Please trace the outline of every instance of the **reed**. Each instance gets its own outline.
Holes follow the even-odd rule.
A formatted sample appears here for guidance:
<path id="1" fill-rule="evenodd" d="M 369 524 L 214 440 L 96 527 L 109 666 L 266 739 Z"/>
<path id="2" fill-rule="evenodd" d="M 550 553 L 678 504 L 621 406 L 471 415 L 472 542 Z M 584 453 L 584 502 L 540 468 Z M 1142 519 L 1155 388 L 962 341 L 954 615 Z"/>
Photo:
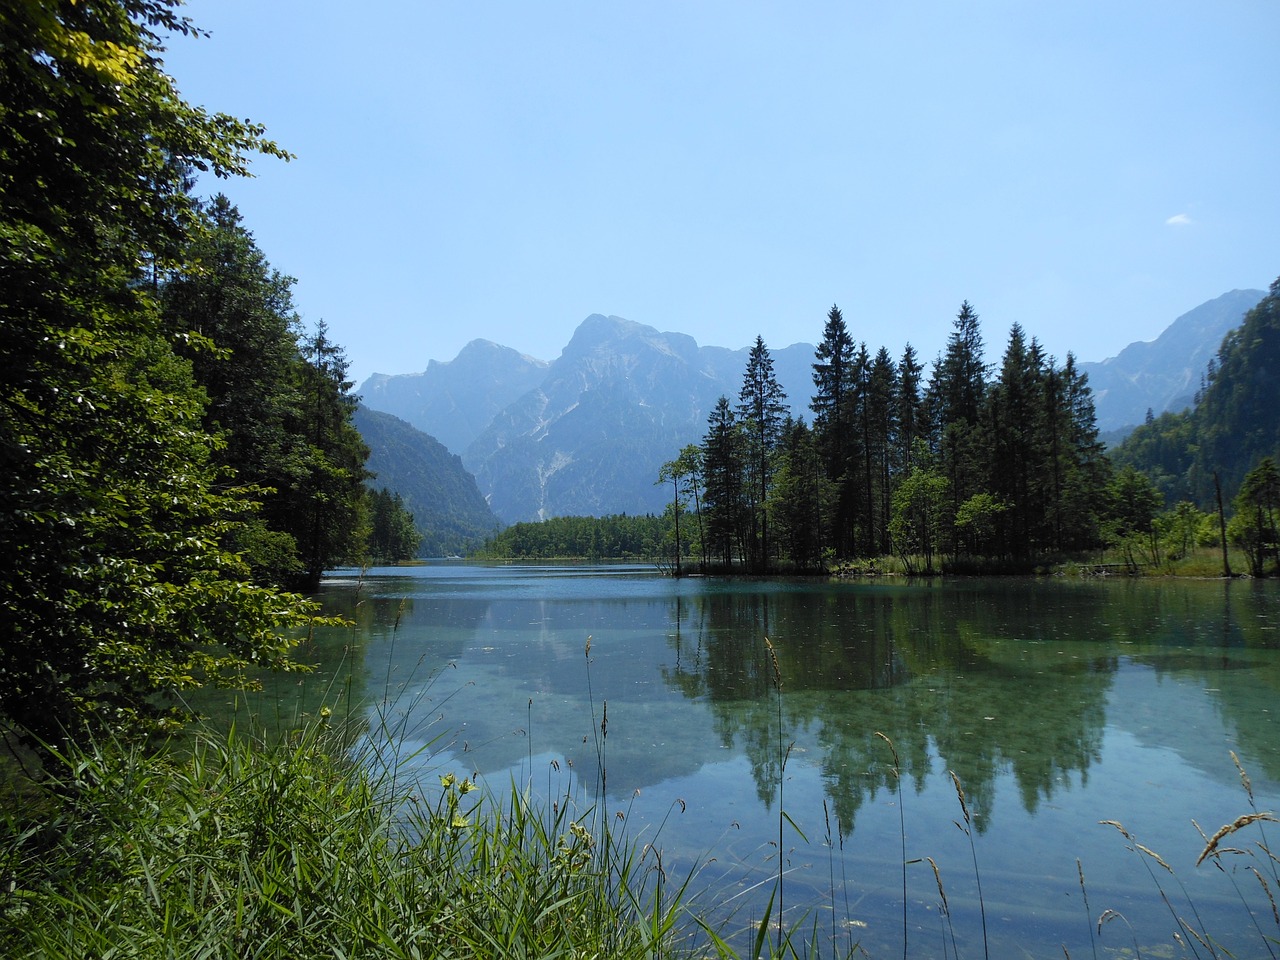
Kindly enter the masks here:
<path id="1" fill-rule="evenodd" d="M 23 822 L 15 809 L 0 814 L 0 941 L 10 956 L 103 957 L 408 957 L 449 954 L 456 957 L 575 956 L 665 957 L 672 954 L 682 904 L 663 887 L 649 882 L 650 860 L 617 838 L 611 863 L 600 861 L 601 835 L 570 819 L 570 805 L 546 812 L 513 787 L 505 804 L 487 795 L 470 779 L 446 773 L 430 791 L 419 781 L 410 792 L 388 793 L 391 775 L 346 760 L 332 730 L 318 721 L 287 741 L 201 732 L 185 757 L 108 744 L 60 757 L 60 772 L 42 785 L 48 816 L 38 823 Z M 613 876 L 611 896 L 601 869 Z"/>
<path id="2" fill-rule="evenodd" d="M 901 761 L 892 740 L 882 732 L 877 731 L 875 735 L 885 742 L 893 758 L 892 772 L 895 780 L 899 818 L 902 866 L 902 923 L 903 955 L 904 960 L 908 957 L 907 880 L 907 868 L 905 818 L 901 779 Z M 941 892 L 941 880 L 938 876 L 939 891 Z M 937 876 L 937 868 L 935 863 L 934 871 Z M 945 907 L 945 895 L 943 901 Z"/>
<path id="3" fill-rule="evenodd" d="M 958 822 L 953 821 L 965 834 L 969 842 L 977 887 L 983 937 L 984 957 L 989 960 L 989 947 L 984 897 L 982 893 L 981 878 L 976 855 L 976 847 L 973 836 L 971 816 L 968 807 L 962 784 L 957 774 L 953 771 L 948 771 L 953 783 L 961 809 L 964 821 L 963 826 Z"/>

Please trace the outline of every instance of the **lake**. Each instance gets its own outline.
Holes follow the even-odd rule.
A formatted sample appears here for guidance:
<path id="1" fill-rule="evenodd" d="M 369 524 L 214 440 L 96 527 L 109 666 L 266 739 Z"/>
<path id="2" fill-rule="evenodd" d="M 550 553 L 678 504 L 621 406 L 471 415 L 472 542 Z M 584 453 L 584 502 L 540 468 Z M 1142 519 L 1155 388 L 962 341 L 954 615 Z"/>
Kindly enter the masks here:
<path id="1" fill-rule="evenodd" d="M 1257 811 L 1280 808 L 1280 744 L 1275 716 L 1280 680 L 1280 586 L 1256 582 L 1031 579 L 831 582 L 664 577 L 642 566 L 489 566 L 442 562 L 418 567 L 336 572 L 324 581 L 325 605 L 354 619 L 355 629 L 319 638 L 309 649 L 322 668 L 304 681 L 313 708 L 325 694 L 371 722 L 365 739 L 397 759 L 400 782 L 418 779 L 429 792 L 442 773 L 476 774 L 494 791 L 528 788 L 547 803 L 576 802 L 661 850 L 665 874 L 679 882 L 694 869 L 695 905 L 740 945 L 763 914 L 781 869 L 784 923 L 878 957 L 914 957 L 978 956 L 1215 955 L 1185 928 L 1242 956 L 1269 955 L 1264 937 L 1280 935 L 1264 885 L 1280 887 L 1265 845 L 1280 824 L 1257 822 L 1221 841 L 1242 851 L 1195 866 L 1208 834 L 1254 810 L 1232 752 L 1247 773 Z M 277 704 L 298 694 L 293 676 L 274 691 Z"/>

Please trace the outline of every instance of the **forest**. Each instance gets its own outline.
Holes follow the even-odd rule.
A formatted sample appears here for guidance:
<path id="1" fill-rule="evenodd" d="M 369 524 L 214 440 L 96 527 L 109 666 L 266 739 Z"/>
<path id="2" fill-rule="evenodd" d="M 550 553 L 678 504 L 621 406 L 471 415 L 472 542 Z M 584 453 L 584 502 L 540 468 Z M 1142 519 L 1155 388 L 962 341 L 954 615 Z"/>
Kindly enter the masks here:
<path id="1" fill-rule="evenodd" d="M 987 364 L 978 314 L 966 300 L 960 307 L 945 349 L 928 374 L 909 343 L 896 361 L 883 346 L 873 354 L 853 337 L 838 306 L 830 308 L 813 366 L 812 425 L 788 415 L 766 344 L 755 339 L 736 404 L 722 396 L 709 416 L 705 438 L 665 464 L 658 479 L 671 485 L 671 529 L 689 512 L 679 553 L 690 552 L 702 569 L 825 571 L 841 566 L 874 571 L 876 558 L 893 557 L 911 574 L 1025 572 L 1107 552 L 1128 570 L 1157 569 L 1205 547 L 1219 549 L 1222 574 L 1231 574 L 1227 545 L 1243 552 L 1251 576 L 1276 573 L 1280 492 L 1273 456 L 1279 448 L 1274 377 L 1264 375 L 1280 358 L 1280 287 L 1276 286 L 1224 342 L 1190 411 L 1150 419 L 1117 450 L 1108 452 L 1099 440 L 1091 390 L 1070 352 L 1061 365 L 1014 323 L 998 364 Z M 1223 500 L 1224 484 L 1231 493 L 1230 522 Z"/>

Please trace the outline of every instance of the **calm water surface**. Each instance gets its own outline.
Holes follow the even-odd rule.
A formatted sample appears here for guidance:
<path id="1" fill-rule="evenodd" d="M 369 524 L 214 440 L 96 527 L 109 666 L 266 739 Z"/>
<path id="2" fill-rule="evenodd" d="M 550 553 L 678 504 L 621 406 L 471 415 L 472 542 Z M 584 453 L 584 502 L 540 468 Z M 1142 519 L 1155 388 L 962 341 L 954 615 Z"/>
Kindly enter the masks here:
<path id="1" fill-rule="evenodd" d="M 357 621 L 357 635 L 322 648 L 358 659 L 348 702 L 365 704 L 373 730 L 388 730 L 405 760 L 401 773 L 435 785 L 441 772 L 477 773 L 496 790 L 526 785 L 549 801 L 572 793 L 587 807 L 602 791 L 608 817 L 624 816 L 629 837 L 661 847 L 668 876 L 683 877 L 697 863 L 698 906 L 734 933 L 762 916 L 782 860 L 785 920 L 883 958 L 903 955 L 905 858 L 905 932 L 911 957 L 983 956 L 985 935 L 991 957 L 1112 955 L 1211 956 L 1200 944 L 1178 946 L 1176 915 L 1243 956 L 1269 956 L 1263 936 L 1280 933 L 1253 866 L 1275 887 L 1275 872 L 1258 845 L 1279 832 L 1240 831 L 1229 840 L 1247 852 L 1194 866 L 1205 844 L 1192 821 L 1209 833 L 1252 809 L 1231 751 L 1247 771 L 1259 810 L 1280 809 L 1280 744 L 1275 715 L 1280 679 L 1280 592 L 1274 583 L 1004 580 L 853 584 L 666 578 L 644 568 L 441 565 L 329 577 L 325 604 Z M 951 773 L 961 782 L 971 823 L 966 823 Z M 1172 873 L 1134 844 L 1158 853 Z M 763 639 L 776 649 L 777 675 Z"/>

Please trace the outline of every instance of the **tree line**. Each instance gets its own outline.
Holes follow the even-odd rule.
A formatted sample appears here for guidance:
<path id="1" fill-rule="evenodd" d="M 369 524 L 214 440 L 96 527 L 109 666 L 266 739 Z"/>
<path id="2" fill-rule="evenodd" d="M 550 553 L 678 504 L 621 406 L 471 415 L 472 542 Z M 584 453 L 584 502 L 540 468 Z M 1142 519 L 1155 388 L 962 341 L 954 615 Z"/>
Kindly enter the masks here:
<path id="1" fill-rule="evenodd" d="M 518 522 L 491 536 L 474 556 L 480 559 L 549 559 L 562 558 L 655 560 L 665 554 L 664 543 L 670 539 L 670 521 L 666 517 L 647 515 L 632 516 L 621 514 L 596 518 L 578 516 L 558 517 L 536 522 Z"/>
<path id="2" fill-rule="evenodd" d="M 736 404 L 723 395 L 710 413 L 704 438 L 664 465 L 658 481 L 672 485 L 671 515 L 686 515 L 684 536 L 704 568 L 814 571 L 896 555 L 909 573 L 1020 571 L 1111 547 L 1130 565 L 1158 564 L 1178 550 L 1213 541 L 1216 528 L 1209 513 L 1190 505 L 1166 504 L 1153 480 L 1131 463 L 1114 464 L 1099 439 L 1091 389 L 1070 352 L 1061 364 L 1015 322 L 997 365 L 986 362 L 979 316 L 968 301 L 961 304 L 944 351 L 928 373 L 910 343 L 896 360 L 884 346 L 873 352 L 853 337 L 838 306 L 831 307 L 813 363 L 812 424 L 790 415 L 766 345 L 758 336 L 750 352 Z M 1270 543 L 1273 535 L 1254 509 L 1251 534 L 1237 524 L 1220 543 Z M 1267 485 L 1258 479 L 1248 489 L 1256 492 Z"/>

